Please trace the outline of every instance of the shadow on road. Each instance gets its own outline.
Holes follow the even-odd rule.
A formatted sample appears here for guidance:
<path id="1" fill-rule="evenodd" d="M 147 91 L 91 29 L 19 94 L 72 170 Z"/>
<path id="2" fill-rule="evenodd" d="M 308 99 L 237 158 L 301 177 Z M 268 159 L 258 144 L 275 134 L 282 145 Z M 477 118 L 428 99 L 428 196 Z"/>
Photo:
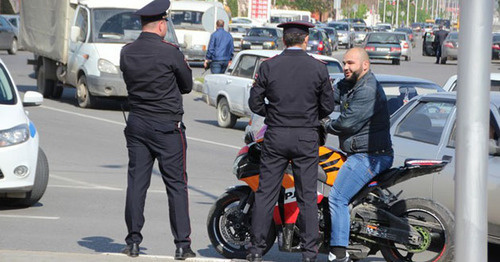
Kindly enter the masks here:
<path id="1" fill-rule="evenodd" d="M 94 252 L 105 253 L 118 253 L 122 251 L 125 247 L 126 245 L 125 244 L 115 243 L 114 240 L 108 237 L 98 236 L 93 236 L 91 237 L 85 237 L 81 239 L 78 243 L 80 246 L 96 251 Z M 142 252 L 148 249 L 141 246 L 141 254 L 145 254 Z"/>
<path id="2" fill-rule="evenodd" d="M 248 125 L 248 121 L 237 121 L 237 122 L 233 128 L 231 129 L 234 129 L 244 131 L 246 126 Z M 216 120 L 203 120 L 197 119 L 194 121 L 201 123 L 218 127 L 218 124 Z"/>

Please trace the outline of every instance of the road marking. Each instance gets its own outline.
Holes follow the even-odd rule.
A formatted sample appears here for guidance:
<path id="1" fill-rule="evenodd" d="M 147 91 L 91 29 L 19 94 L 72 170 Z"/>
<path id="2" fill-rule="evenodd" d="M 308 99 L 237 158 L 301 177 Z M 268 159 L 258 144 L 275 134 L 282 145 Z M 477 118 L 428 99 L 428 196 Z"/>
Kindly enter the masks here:
<path id="1" fill-rule="evenodd" d="M 56 220 L 61 218 L 60 217 L 56 217 L 40 216 L 35 216 L 17 215 L 0 215 L 0 218 L 20 218 L 37 219 L 52 220 Z"/>
<path id="2" fill-rule="evenodd" d="M 65 110 L 55 108 L 41 105 L 43 106 L 39 106 L 42 108 L 59 112 L 73 115 L 91 119 L 105 122 L 118 125 L 123 127 L 126 126 L 123 122 L 119 122 L 98 117 L 91 116 L 83 114 Z M 187 139 L 199 142 L 215 145 L 231 148 L 235 149 L 239 149 L 242 147 L 227 144 L 221 143 L 216 142 L 198 138 L 191 137 L 187 137 Z"/>
<path id="3" fill-rule="evenodd" d="M 54 178 L 65 181 L 82 185 L 87 188 L 97 189 L 101 189 L 115 191 L 121 191 L 124 189 L 118 188 L 110 187 L 93 184 L 78 180 L 67 178 L 57 175 L 55 175 L 51 173 L 49 177 Z"/>

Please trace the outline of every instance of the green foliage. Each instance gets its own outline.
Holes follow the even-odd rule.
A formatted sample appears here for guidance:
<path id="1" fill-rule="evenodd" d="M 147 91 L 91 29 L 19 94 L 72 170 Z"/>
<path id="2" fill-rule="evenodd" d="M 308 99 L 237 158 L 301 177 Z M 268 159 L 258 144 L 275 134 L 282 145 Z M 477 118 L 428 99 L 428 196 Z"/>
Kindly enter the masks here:
<path id="1" fill-rule="evenodd" d="M 292 7 L 297 10 L 303 10 L 313 12 L 318 12 L 316 11 L 322 12 L 326 10 L 331 10 L 333 3 L 333 1 L 325 0 L 297 0 L 293 1 L 287 0 L 277 0 L 275 4 L 279 7 L 287 6 Z"/>
<path id="2" fill-rule="evenodd" d="M 227 0 L 227 4 L 231 12 L 231 17 L 235 17 L 238 16 L 238 0 Z"/>

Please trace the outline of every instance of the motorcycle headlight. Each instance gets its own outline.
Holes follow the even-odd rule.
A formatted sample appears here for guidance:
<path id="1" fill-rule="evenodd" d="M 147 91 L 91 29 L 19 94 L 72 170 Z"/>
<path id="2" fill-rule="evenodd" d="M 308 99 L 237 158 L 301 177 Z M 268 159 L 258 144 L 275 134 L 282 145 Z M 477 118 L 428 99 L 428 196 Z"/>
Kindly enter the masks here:
<path id="1" fill-rule="evenodd" d="M 238 176 L 238 172 L 239 164 L 242 159 L 245 155 L 246 154 L 242 154 L 238 156 L 237 156 L 233 163 L 233 165 L 232 170 L 234 175 L 237 176 Z"/>
<path id="2" fill-rule="evenodd" d="M 118 71 L 115 65 L 109 61 L 104 59 L 99 59 L 98 62 L 98 69 L 100 72 L 112 74 L 118 74 Z"/>
<path id="3" fill-rule="evenodd" d="M 263 44 L 263 48 L 267 49 L 271 49 L 274 48 L 275 44 L 273 41 L 267 41 L 269 42 L 264 42 Z"/>
<path id="4" fill-rule="evenodd" d="M 21 124 L 10 129 L 4 130 L 0 130 L 0 147 L 5 147 L 14 145 L 22 143 L 28 140 L 29 138 L 29 129 L 27 124 Z"/>

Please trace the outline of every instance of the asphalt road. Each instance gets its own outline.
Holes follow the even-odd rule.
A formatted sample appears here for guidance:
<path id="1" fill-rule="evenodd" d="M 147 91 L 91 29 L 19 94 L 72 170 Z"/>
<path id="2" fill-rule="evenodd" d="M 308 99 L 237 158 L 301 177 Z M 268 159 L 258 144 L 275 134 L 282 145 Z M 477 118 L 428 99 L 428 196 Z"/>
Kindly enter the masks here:
<path id="1" fill-rule="evenodd" d="M 101 101 L 99 109 L 82 109 L 77 106 L 74 89 L 66 88 L 60 100 L 45 99 L 43 106 L 26 108 L 39 131 L 41 146 L 48 158 L 50 167 L 50 180 L 46 193 L 38 205 L 23 209 L 0 209 L 0 249 L 86 253 L 117 253 L 123 248 L 126 229 L 123 216 L 126 182 L 127 153 L 123 133 L 125 124 L 120 102 L 105 100 Z M 199 93 L 193 92 L 184 96 L 185 113 L 184 120 L 187 127 L 188 145 L 188 169 L 193 248 L 198 255 L 203 257 L 222 258 L 211 246 L 206 231 L 207 214 L 213 202 L 228 187 L 239 183 L 231 173 L 233 159 L 243 143 L 243 131 L 248 119 L 240 119 L 234 129 L 222 129 L 217 126 L 215 109 L 206 105 Z M 155 167 L 145 209 L 146 224 L 143 230 L 144 240 L 141 246 L 143 254 L 156 255 L 173 255 L 175 249 L 169 228 L 166 194 L 157 168 Z M 402 61 L 400 66 L 393 66 L 388 62 L 374 62 L 371 69 L 376 73 L 396 74 L 425 78 L 442 85 L 452 75 L 457 73 L 457 61 L 452 61 L 446 65 L 435 65 L 433 57 L 422 57 L 418 44 L 413 53 L 413 59 L 409 62 Z M 0 57 L 7 65 L 20 91 L 36 90 L 36 81 L 33 77 L 32 67 L 26 64 L 27 58 L 32 58 L 29 52 L 20 52 L 13 57 L 2 51 Z M 298 260 L 301 255 L 280 253 L 275 248 L 264 258 L 271 261 L 281 261 Z M 193 67 L 194 77 L 200 77 L 204 70 L 199 67 Z M 500 72 L 500 64 L 494 62 L 491 66 L 492 72 Z M 333 55 L 340 60 L 345 50 L 341 49 Z M 363 261 L 383 261 L 380 255 Z"/>

